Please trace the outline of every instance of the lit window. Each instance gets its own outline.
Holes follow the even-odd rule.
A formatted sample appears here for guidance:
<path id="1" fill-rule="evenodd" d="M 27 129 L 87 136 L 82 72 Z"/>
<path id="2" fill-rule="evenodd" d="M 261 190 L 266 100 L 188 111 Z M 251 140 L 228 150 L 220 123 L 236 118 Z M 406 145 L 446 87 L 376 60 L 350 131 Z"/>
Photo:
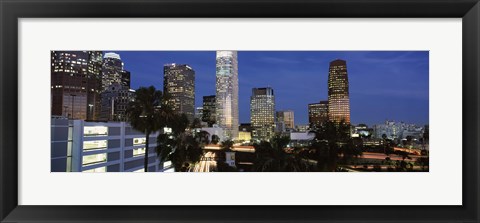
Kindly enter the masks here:
<path id="1" fill-rule="evenodd" d="M 134 138 L 133 140 L 133 144 L 135 145 L 139 145 L 144 144 L 146 143 L 146 139 L 145 137 L 143 138 Z"/>
<path id="2" fill-rule="evenodd" d="M 136 148 L 138 149 L 133 149 L 133 154 L 134 158 L 136 156 L 144 155 L 146 151 L 146 149 L 144 148 Z"/>
<path id="3" fill-rule="evenodd" d="M 107 160 L 107 154 L 105 153 L 101 153 L 103 154 L 98 154 L 83 156 L 83 160 L 82 162 L 83 166 L 99 163 L 108 161 Z"/>
<path id="4" fill-rule="evenodd" d="M 84 129 L 84 136 L 107 136 L 108 134 L 108 127 L 102 126 L 85 126 Z"/>
<path id="5" fill-rule="evenodd" d="M 95 141 L 84 141 L 83 145 L 83 149 L 86 150 L 103 149 L 107 148 L 107 140 L 99 140 Z"/>

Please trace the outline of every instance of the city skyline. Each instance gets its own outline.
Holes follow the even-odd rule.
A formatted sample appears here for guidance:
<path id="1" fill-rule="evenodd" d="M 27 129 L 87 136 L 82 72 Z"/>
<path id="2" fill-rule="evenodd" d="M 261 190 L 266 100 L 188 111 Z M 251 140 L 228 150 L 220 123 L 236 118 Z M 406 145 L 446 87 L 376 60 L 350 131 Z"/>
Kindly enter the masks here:
<path id="1" fill-rule="evenodd" d="M 250 122 L 250 91 L 256 87 L 272 87 L 276 93 L 276 110 L 293 110 L 295 114 L 295 124 L 308 124 L 308 104 L 315 103 L 328 98 L 327 82 L 330 62 L 336 59 L 347 60 L 348 74 L 350 85 L 351 120 L 353 124 L 364 123 L 370 125 L 382 123 L 386 120 L 400 121 L 422 125 L 428 124 L 428 51 L 351 51 L 347 52 L 323 51 L 238 51 L 239 107 L 239 118 L 240 123 Z M 133 89 L 143 86 L 153 85 L 158 88 L 163 85 L 163 66 L 168 63 L 187 64 L 196 70 L 195 107 L 203 106 L 202 96 L 215 95 L 215 51 L 177 51 L 173 52 L 159 51 L 110 51 L 105 52 L 114 52 L 120 54 L 125 65 L 125 69 L 131 72 L 131 85 Z M 304 100 L 297 100 L 300 96 Z"/>

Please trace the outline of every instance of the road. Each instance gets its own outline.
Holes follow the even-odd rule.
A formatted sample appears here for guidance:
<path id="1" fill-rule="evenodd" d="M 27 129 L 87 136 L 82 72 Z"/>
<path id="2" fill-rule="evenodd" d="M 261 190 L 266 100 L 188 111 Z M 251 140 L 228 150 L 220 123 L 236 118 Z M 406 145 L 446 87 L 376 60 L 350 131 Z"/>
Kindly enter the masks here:
<path id="1" fill-rule="evenodd" d="M 207 152 L 202 156 L 201 161 L 199 161 L 192 169 L 191 167 L 190 172 L 212 172 L 216 167 L 216 160 L 215 162 L 216 154 L 213 152 Z"/>
<path id="2" fill-rule="evenodd" d="M 383 160 L 387 157 L 386 154 L 380 153 L 378 153 L 364 152 L 360 158 L 369 159 L 376 159 Z M 398 156 L 398 155 L 391 154 L 390 157 L 391 160 L 403 160 L 402 156 Z M 413 161 L 422 156 L 414 155 L 409 155 L 412 159 L 412 161 Z"/>

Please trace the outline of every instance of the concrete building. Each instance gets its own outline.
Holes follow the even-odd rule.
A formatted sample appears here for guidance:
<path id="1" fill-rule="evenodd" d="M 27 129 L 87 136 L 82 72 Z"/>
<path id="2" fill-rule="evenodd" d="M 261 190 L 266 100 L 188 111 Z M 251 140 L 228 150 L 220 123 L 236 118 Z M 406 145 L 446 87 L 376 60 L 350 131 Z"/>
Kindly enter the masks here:
<path id="1" fill-rule="evenodd" d="M 164 67 L 164 92 L 168 98 L 168 104 L 172 107 L 173 111 L 179 114 L 185 113 L 191 122 L 193 121 L 195 113 L 195 71 L 189 66 L 185 64 L 180 65 L 174 64 L 166 64 Z"/>
<path id="2" fill-rule="evenodd" d="M 305 146 L 309 145 L 314 138 L 315 138 L 315 134 L 314 133 L 304 132 L 291 132 L 290 135 L 290 145 L 288 145 L 292 147 L 299 146 Z"/>
<path id="3" fill-rule="evenodd" d="M 62 116 L 70 119 L 93 120 L 97 120 L 100 115 L 100 96 L 102 80 L 101 74 L 102 64 L 102 51 L 51 51 L 51 116 Z"/>
<path id="4" fill-rule="evenodd" d="M 203 107 L 196 107 L 195 110 L 195 118 L 197 118 L 201 121 L 202 121 L 203 113 Z"/>
<path id="5" fill-rule="evenodd" d="M 104 55 L 102 67 L 102 92 L 108 89 L 111 85 L 116 83 L 121 85 L 129 89 L 130 89 L 130 80 L 131 76 L 130 72 L 124 69 L 124 64 L 121 59 L 119 54 L 109 52 Z"/>
<path id="6" fill-rule="evenodd" d="M 216 125 L 212 126 L 214 127 L 203 127 L 199 130 L 202 131 L 204 131 L 209 133 L 209 141 L 212 141 L 212 136 L 215 135 L 219 137 L 219 142 L 225 141 L 226 140 L 225 136 L 224 129 Z"/>
<path id="7" fill-rule="evenodd" d="M 308 110 L 309 124 L 311 128 L 316 128 L 320 126 L 324 123 L 328 121 L 328 101 L 319 101 L 321 102 L 317 103 L 308 104 Z"/>
<path id="8" fill-rule="evenodd" d="M 207 123 L 209 127 L 212 127 L 216 122 L 216 108 L 215 110 L 216 102 L 216 97 L 215 95 L 211 95 L 209 96 L 203 96 L 203 106 L 202 121 Z"/>
<path id="9" fill-rule="evenodd" d="M 276 114 L 276 122 L 279 123 L 283 123 L 285 129 L 293 129 L 295 128 L 294 119 L 294 112 L 291 110 L 286 110 L 282 111 L 277 111 Z"/>
<path id="10" fill-rule="evenodd" d="M 250 142 L 252 138 L 251 136 L 251 132 L 247 131 L 239 131 L 239 135 L 237 140 L 245 142 Z"/>
<path id="11" fill-rule="evenodd" d="M 101 93 L 101 106 L 100 121 L 127 121 L 127 114 L 126 112 L 128 108 L 129 103 L 135 101 L 135 90 L 130 89 L 126 86 L 124 86 L 119 83 L 114 83 Z"/>
<path id="12" fill-rule="evenodd" d="M 145 139 L 145 135 L 131 128 L 128 123 L 122 122 L 89 122 L 81 120 L 68 120 L 64 118 L 51 118 L 51 172 L 144 172 Z M 158 133 L 150 134 L 149 149 L 149 171 L 151 172 L 168 170 L 172 167 L 164 166 L 157 157 L 155 149 L 156 145 L 156 140 Z"/>
<path id="13" fill-rule="evenodd" d="M 215 108 L 216 114 L 216 124 L 220 127 L 224 129 L 225 138 L 234 139 L 238 136 L 239 115 L 238 102 L 238 93 L 239 89 L 238 80 L 238 66 L 237 51 L 217 51 L 216 56 L 216 104 Z"/>
<path id="14" fill-rule="evenodd" d="M 275 100 L 273 88 L 267 87 L 265 88 L 253 88 L 250 103 L 250 115 L 252 130 L 252 138 L 255 140 L 265 140 L 267 141 L 274 136 L 275 130 Z"/>
<path id="15" fill-rule="evenodd" d="M 308 124 L 300 124 L 296 125 L 296 129 L 295 127 L 296 132 L 307 132 L 311 129 L 310 128 Z"/>
<path id="16" fill-rule="evenodd" d="M 251 141 L 252 137 L 252 128 L 250 123 L 241 123 L 239 127 L 238 140 L 247 143 Z"/>
<path id="17" fill-rule="evenodd" d="M 406 138 L 407 136 L 411 136 L 416 139 L 419 139 L 423 137 L 424 130 L 424 126 L 418 126 L 414 124 L 410 124 L 402 122 L 389 121 L 385 121 L 385 123 L 381 124 L 374 125 L 373 132 L 373 136 L 376 138 L 381 139 L 384 133 L 388 139 L 395 140 L 400 140 Z"/>

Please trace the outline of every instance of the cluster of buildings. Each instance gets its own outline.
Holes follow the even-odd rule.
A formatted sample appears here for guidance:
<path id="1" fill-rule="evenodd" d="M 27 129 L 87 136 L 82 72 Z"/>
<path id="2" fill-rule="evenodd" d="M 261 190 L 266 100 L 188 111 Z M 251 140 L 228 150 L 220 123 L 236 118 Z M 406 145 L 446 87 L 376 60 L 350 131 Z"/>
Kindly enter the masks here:
<path id="1" fill-rule="evenodd" d="M 423 134 L 426 130 L 427 126 L 419 126 L 415 124 L 410 124 L 402 122 L 386 121 L 382 124 L 378 124 L 373 126 L 373 131 L 372 136 L 379 139 L 385 137 L 392 140 L 398 140 L 405 139 L 408 135 L 416 139 L 419 139 L 423 137 Z"/>
<path id="2" fill-rule="evenodd" d="M 71 119 L 98 121 L 126 121 L 125 112 L 129 102 L 134 99 L 134 90 L 130 89 L 130 72 L 124 69 L 124 64 L 118 54 L 106 52 L 104 56 L 102 51 L 51 51 L 51 116 L 64 117 Z"/>
<path id="3" fill-rule="evenodd" d="M 105 53 L 101 51 L 51 51 L 51 95 L 52 171 L 72 171 L 95 172 L 118 171 L 143 171 L 143 160 L 145 153 L 149 153 L 148 171 L 164 171 L 170 169 L 170 164 L 160 162 L 155 154 L 157 132 L 151 135 L 149 149 L 145 148 L 145 138 L 144 134 L 131 128 L 127 119 L 126 112 L 129 103 L 135 99 L 135 91 L 130 88 L 131 73 L 126 70 L 120 56 L 115 53 Z M 306 105 L 309 123 L 305 125 L 295 124 L 294 110 L 276 110 L 274 89 L 270 87 L 258 87 L 252 89 L 250 99 L 250 123 L 239 123 L 239 110 L 238 59 L 236 51 L 216 51 L 216 70 L 215 95 L 202 96 L 203 102 L 201 107 L 195 108 L 195 70 L 187 64 L 165 64 L 163 71 L 163 91 L 168 103 L 175 112 L 186 114 L 191 122 L 197 117 L 202 123 L 201 130 L 209 132 L 211 137 L 216 136 L 219 141 L 230 139 L 240 142 L 248 142 L 266 140 L 279 133 L 288 134 L 292 140 L 292 144 L 302 144 L 314 138 L 308 131 L 316 128 L 328 121 L 350 123 L 349 85 L 346 61 L 337 59 L 329 63 L 328 90 L 328 99 Z M 361 125 L 352 128 L 352 137 L 372 137 L 381 138 L 384 134 L 390 138 L 401 138 L 407 135 L 421 134 L 422 129 L 405 123 L 386 122 L 373 128 Z"/>
<path id="4" fill-rule="evenodd" d="M 317 103 L 308 104 L 309 125 L 295 125 L 294 111 L 290 110 L 277 111 L 275 107 L 275 93 L 273 88 L 269 87 L 263 87 L 253 88 L 250 98 L 250 123 L 248 128 L 238 125 L 238 65 L 236 52 L 228 51 L 219 51 L 217 55 L 216 95 L 206 96 L 203 97 L 203 107 L 196 108 L 197 117 L 202 117 L 205 127 L 201 129 L 215 135 L 220 134 L 220 140 L 228 139 L 226 138 L 247 142 L 252 141 L 268 140 L 276 134 L 279 133 L 289 134 L 292 139 L 299 138 L 311 138 L 311 136 L 307 136 L 309 130 L 317 127 L 330 120 L 336 122 L 343 121 L 350 124 L 349 88 L 346 61 L 342 60 L 335 60 L 330 63 L 328 85 L 328 100 L 324 100 Z M 299 132 L 304 133 L 299 136 Z"/>
<path id="5" fill-rule="evenodd" d="M 308 105 L 309 125 L 295 125 L 294 118 L 294 112 L 290 110 L 280 111 L 275 110 L 275 96 L 274 89 L 270 87 L 263 87 L 253 88 L 250 100 L 250 140 L 245 131 L 241 131 L 239 123 L 238 94 L 238 59 L 236 51 L 216 51 L 216 72 L 215 95 L 203 96 L 203 106 L 195 109 L 195 70 L 187 64 L 165 64 L 163 71 L 163 91 L 171 108 L 176 112 L 186 114 L 191 122 L 195 118 L 201 119 L 204 129 L 219 134 L 221 139 L 229 139 L 246 141 L 255 140 L 269 140 L 275 133 L 294 132 L 304 132 L 329 120 L 350 122 L 350 116 L 347 69 L 345 60 L 335 60 L 330 63 L 328 86 L 328 100 L 322 101 Z M 74 119 L 96 121 L 127 121 L 126 112 L 128 105 L 135 98 L 135 91 L 130 88 L 130 72 L 126 70 L 119 54 L 96 51 L 52 51 L 52 115 Z"/>
<path id="6" fill-rule="evenodd" d="M 144 172 L 144 158 L 147 151 L 145 144 L 146 139 L 144 133 L 134 130 L 127 122 L 126 111 L 129 103 L 135 99 L 135 91 L 130 88 L 131 73 L 126 70 L 120 56 L 115 53 L 105 53 L 101 51 L 51 51 L 51 172 Z M 157 133 L 151 135 L 148 152 L 148 171 L 158 171 L 168 169 L 170 165 L 159 161 L 155 153 Z"/>

